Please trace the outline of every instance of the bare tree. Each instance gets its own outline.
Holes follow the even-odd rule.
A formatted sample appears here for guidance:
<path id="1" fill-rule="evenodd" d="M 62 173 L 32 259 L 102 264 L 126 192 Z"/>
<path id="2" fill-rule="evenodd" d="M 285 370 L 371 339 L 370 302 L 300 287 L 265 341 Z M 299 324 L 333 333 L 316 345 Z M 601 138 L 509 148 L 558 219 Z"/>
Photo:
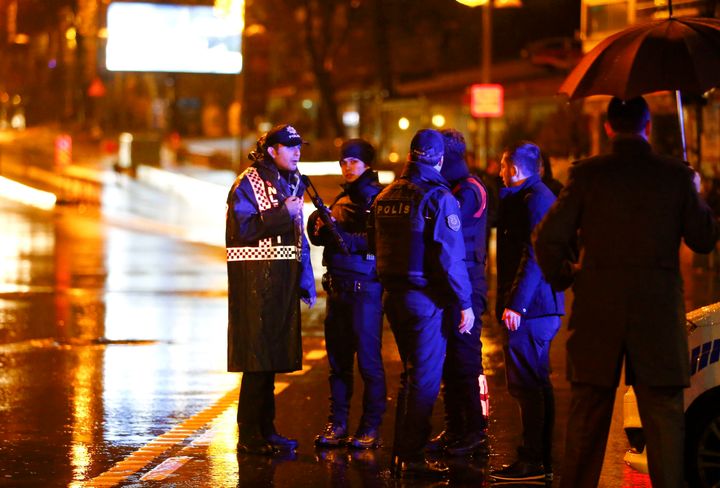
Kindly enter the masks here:
<path id="1" fill-rule="evenodd" d="M 318 136 L 323 137 L 326 133 L 326 129 L 331 128 L 334 137 L 342 137 L 344 131 L 341 121 L 331 75 L 335 62 L 335 55 L 347 34 L 349 22 L 342 22 L 341 14 L 348 8 L 348 2 L 341 0 L 336 1 L 326 0 L 303 0 L 304 14 L 304 39 L 311 66 L 320 96 L 320 102 L 318 124 Z"/>
<path id="2" fill-rule="evenodd" d="M 391 98 L 395 96 L 395 92 L 393 80 L 391 58 L 391 45 L 388 34 L 388 19 L 384 8 L 382 0 L 372 0 L 374 23 L 374 33 L 377 71 L 380 79 L 381 88 L 386 97 Z"/>

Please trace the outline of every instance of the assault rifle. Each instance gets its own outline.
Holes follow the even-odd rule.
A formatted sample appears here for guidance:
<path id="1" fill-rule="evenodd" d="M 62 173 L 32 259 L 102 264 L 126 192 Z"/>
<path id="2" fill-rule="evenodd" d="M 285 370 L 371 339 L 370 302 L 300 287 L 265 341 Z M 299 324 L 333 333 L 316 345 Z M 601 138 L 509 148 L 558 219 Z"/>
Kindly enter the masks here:
<path id="1" fill-rule="evenodd" d="M 336 224 L 332 218 L 330 209 L 325 206 L 317 191 L 309 178 L 305 175 L 301 175 L 300 177 L 312 202 L 318 211 L 318 216 L 331 233 L 334 240 L 339 249 L 346 255 L 350 254 L 349 250 L 338 230 Z"/>

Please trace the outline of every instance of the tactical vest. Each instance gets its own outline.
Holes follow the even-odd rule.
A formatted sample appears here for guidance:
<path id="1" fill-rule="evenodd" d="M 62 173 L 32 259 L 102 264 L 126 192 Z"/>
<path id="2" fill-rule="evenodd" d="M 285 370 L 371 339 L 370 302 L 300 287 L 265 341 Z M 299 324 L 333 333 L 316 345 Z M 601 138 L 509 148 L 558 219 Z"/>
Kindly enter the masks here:
<path id="1" fill-rule="evenodd" d="M 426 276 L 425 251 L 427 220 L 431 218 L 426 211 L 428 198 L 443 188 L 437 187 L 422 187 L 402 177 L 396 185 L 391 185 L 377 197 L 374 207 L 375 239 L 377 270 L 381 281 L 388 286 L 407 284 L 415 287 L 424 288 L 429 283 Z"/>
<path id="2" fill-rule="evenodd" d="M 353 279 L 366 280 L 377 280 L 375 261 L 375 256 L 366 249 L 361 251 L 351 251 L 350 255 L 346 255 L 338 250 L 336 246 L 326 246 L 323 253 L 323 263 L 331 274 L 344 275 Z M 353 202 L 350 195 L 345 191 L 338 195 L 330 207 L 339 228 L 348 233 L 365 233 L 367 228 L 367 220 L 370 213 L 370 208 L 375 197 L 381 189 L 376 187 L 375 191 L 368 191 L 361 195 L 364 199 L 364 205 Z M 368 190 L 373 187 L 371 185 L 367 185 Z"/>
<path id="3" fill-rule="evenodd" d="M 474 192 L 478 199 L 481 205 L 477 212 L 471 216 L 463 218 L 462 225 L 462 229 L 466 253 L 465 259 L 468 264 L 473 262 L 485 265 L 487 250 L 487 208 L 488 196 L 487 191 L 481 181 L 477 176 L 472 175 L 465 178 L 455 185 L 452 190 L 453 195 L 457 194 L 464 184 Z"/>

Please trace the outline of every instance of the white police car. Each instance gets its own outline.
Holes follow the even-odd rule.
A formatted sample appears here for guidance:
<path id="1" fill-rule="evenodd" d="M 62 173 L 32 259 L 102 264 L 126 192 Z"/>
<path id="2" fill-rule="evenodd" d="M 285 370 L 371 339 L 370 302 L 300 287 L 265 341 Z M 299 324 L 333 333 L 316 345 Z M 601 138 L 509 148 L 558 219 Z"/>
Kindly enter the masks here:
<path id="1" fill-rule="evenodd" d="M 691 374 L 690 387 L 686 389 L 684 394 L 686 427 L 685 458 L 686 479 L 691 487 L 712 487 L 720 485 L 720 302 L 691 311 L 686 315 L 689 341 Z M 626 454 L 624 459 L 627 464 L 641 472 L 648 473 L 642 427 L 633 390 L 630 387 L 624 397 L 624 426 L 631 448 Z"/>

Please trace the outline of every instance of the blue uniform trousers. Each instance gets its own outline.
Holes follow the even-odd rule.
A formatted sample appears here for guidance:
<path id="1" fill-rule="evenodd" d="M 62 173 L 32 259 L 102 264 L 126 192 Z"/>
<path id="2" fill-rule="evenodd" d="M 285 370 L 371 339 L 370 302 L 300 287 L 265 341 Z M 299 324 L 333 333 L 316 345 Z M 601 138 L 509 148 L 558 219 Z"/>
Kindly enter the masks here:
<path id="1" fill-rule="evenodd" d="M 477 286 L 479 281 L 484 285 L 484 266 L 479 265 L 467 268 L 473 285 L 473 291 L 471 296 L 473 312 L 475 316 L 474 326 L 468 334 L 459 333 L 460 311 L 458 306 L 447 307 L 444 314 L 443 324 L 447 337 L 447 351 L 443 368 L 442 387 L 446 416 L 446 427 L 448 431 L 458 435 L 487 429 L 487 421 L 483 414 L 480 395 L 479 376 L 483 373 L 482 360 L 482 345 L 481 341 L 482 321 L 481 317 L 486 308 L 486 292 L 483 286 Z"/>
<path id="2" fill-rule="evenodd" d="M 552 463 L 551 451 L 555 412 L 553 387 L 550 378 L 551 371 L 549 357 L 551 341 L 559 330 L 560 324 L 560 316 L 548 316 L 536 318 L 522 318 L 518 331 L 508 331 L 507 340 L 504 346 L 508 391 L 518 402 L 520 406 L 523 428 L 523 444 L 520 450 L 520 457 L 528 462 L 544 462 L 546 471 L 550 471 Z"/>
<path id="3" fill-rule="evenodd" d="M 393 457 L 401 461 L 418 461 L 424 458 L 423 450 L 431 431 L 430 420 L 434 404 L 439 393 L 446 346 L 446 339 L 442 330 L 442 310 L 421 290 L 385 291 L 383 304 L 395 338 L 404 369 L 402 374 L 398 399 L 393 450 Z"/>
<path id="4" fill-rule="evenodd" d="M 381 302 L 382 286 L 376 282 L 348 282 L 338 281 L 328 290 L 327 311 L 325 322 L 325 332 L 326 346 L 330 368 L 330 398 L 331 406 L 330 421 L 347 427 L 351 399 L 353 392 L 353 370 L 355 354 L 357 354 L 358 368 L 364 383 L 363 410 L 359 429 L 378 429 L 386 407 L 386 383 L 381 351 L 382 341 L 382 307 Z M 345 283 L 359 284 L 359 289 L 355 290 L 355 286 L 341 286 Z"/>

